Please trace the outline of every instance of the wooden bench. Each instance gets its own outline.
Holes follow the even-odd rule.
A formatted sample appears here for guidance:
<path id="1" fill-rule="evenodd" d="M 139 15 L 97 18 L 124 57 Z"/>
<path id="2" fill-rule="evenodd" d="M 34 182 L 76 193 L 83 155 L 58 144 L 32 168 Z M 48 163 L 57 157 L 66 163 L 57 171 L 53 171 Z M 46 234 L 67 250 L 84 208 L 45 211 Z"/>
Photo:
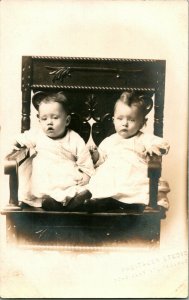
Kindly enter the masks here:
<path id="1" fill-rule="evenodd" d="M 165 60 L 124 59 L 92 58 L 45 57 L 31 56 L 23 56 L 22 61 L 22 106 L 21 129 L 22 133 L 30 128 L 30 109 L 32 93 L 39 91 L 64 91 L 72 102 L 72 128 L 80 134 L 86 143 L 91 137 L 96 145 L 113 132 L 112 117 L 113 107 L 115 102 L 124 90 L 136 90 L 151 97 L 154 101 L 154 135 L 162 137 L 163 131 L 164 88 L 165 84 Z M 29 207 L 21 209 L 19 205 L 18 192 L 19 179 L 18 174 L 18 168 L 29 156 L 29 152 L 26 148 L 19 151 L 15 151 L 6 157 L 5 171 L 10 177 L 10 197 L 9 204 L 3 209 L 2 214 L 6 215 L 7 241 L 31 245 L 62 245 L 79 246 L 116 245 L 121 244 L 125 245 L 129 242 L 144 241 L 152 245 L 160 243 L 160 226 L 161 220 L 164 216 L 157 205 L 157 195 L 158 181 L 161 174 L 161 158 L 154 156 L 148 162 L 148 176 L 150 180 L 149 193 L 150 199 L 149 206 L 142 212 L 138 210 L 120 210 L 104 212 L 47 212 L 40 208 Z"/>

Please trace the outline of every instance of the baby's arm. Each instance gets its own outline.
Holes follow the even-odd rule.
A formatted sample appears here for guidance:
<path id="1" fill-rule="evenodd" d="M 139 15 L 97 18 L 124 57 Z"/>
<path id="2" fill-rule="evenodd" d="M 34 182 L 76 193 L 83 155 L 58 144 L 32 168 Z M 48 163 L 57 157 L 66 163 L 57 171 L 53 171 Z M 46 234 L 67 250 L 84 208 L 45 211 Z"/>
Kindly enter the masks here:
<path id="1" fill-rule="evenodd" d="M 165 154 L 168 154 L 170 146 L 169 147 L 168 143 L 164 143 L 162 144 L 156 145 L 152 145 L 152 146 L 148 148 L 147 153 L 148 154 L 151 156 L 154 154 L 159 155 L 157 156 L 161 156 Z"/>
<path id="2" fill-rule="evenodd" d="M 82 178 L 81 179 L 77 181 L 77 184 L 81 186 L 88 184 L 90 179 L 90 176 L 83 172 L 81 172 L 82 174 Z"/>
<path id="3" fill-rule="evenodd" d="M 99 155 L 100 157 L 98 150 L 96 146 L 89 146 L 89 151 L 91 155 L 91 157 L 93 161 L 94 164 L 94 166 L 99 159 Z"/>
<path id="4" fill-rule="evenodd" d="M 25 132 L 18 135 L 17 136 L 14 142 L 13 143 L 13 149 L 16 150 L 20 150 L 20 149 L 25 147 L 28 148 L 34 148 L 35 146 L 35 142 L 36 132 L 35 132 L 31 130 L 27 131 L 25 131 Z"/>
<path id="5" fill-rule="evenodd" d="M 78 167 L 82 174 L 82 179 L 78 181 L 79 186 L 80 185 L 84 185 L 88 183 L 90 179 L 90 178 L 94 173 L 94 168 L 93 164 L 94 164 L 96 168 L 98 166 L 104 162 L 106 158 L 106 152 L 102 151 L 104 150 L 103 144 L 104 146 L 104 140 L 99 146 L 99 151 L 96 146 L 86 146 L 83 140 L 82 141 L 81 137 L 77 144 L 78 150 L 78 158 L 77 163 Z"/>
<path id="6" fill-rule="evenodd" d="M 81 177 L 77 182 L 78 185 L 84 185 L 88 184 L 89 181 L 94 172 L 94 168 L 90 153 L 88 147 L 86 146 L 84 141 L 80 136 L 76 135 L 75 137 L 76 141 L 75 140 L 76 146 L 76 153 L 78 170 L 80 171 L 81 175 Z"/>
<path id="7" fill-rule="evenodd" d="M 22 148 L 27 147 L 24 145 L 22 145 L 16 141 L 14 141 L 13 146 L 13 150 L 20 150 Z"/>
<path id="8" fill-rule="evenodd" d="M 112 144 L 110 138 L 111 137 L 108 137 L 103 140 L 98 147 L 98 149 L 96 145 L 89 146 L 89 150 L 94 164 L 95 168 L 100 166 L 100 165 L 104 163 L 107 158 L 107 153 Z"/>
<path id="9" fill-rule="evenodd" d="M 165 146 L 159 145 L 152 145 L 147 151 L 147 155 L 148 153 L 151 157 L 154 153 L 155 154 L 159 156 L 161 156 L 168 153 L 169 149 L 170 148 Z"/>
<path id="10" fill-rule="evenodd" d="M 145 134 L 143 137 L 144 137 L 144 144 L 146 151 L 146 153 L 150 155 L 151 157 L 154 154 L 161 156 L 165 154 L 168 154 L 170 146 L 169 147 L 169 143 L 162 138 L 154 135 Z"/>

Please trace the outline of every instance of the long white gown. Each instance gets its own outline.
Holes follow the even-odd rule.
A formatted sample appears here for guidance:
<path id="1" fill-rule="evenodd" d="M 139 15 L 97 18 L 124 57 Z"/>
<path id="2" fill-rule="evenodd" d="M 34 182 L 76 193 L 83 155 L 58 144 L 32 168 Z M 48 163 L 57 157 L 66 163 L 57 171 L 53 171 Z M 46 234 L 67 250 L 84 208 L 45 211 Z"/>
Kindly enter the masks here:
<path id="1" fill-rule="evenodd" d="M 169 145 L 162 138 L 141 132 L 140 131 L 137 135 L 126 140 L 116 133 L 105 139 L 99 146 L 98 152 L 99 150 L 100 157 L 97 163 L 96 173 L 92 177 L 89 183 L 89 189 L 91 192 L 93 198 L 104 198 L 111 197 L 122 202 L 130 204 L 136 203 L 149 205 L 149 180 L 147 176 L 147 166 L 146 151 L 153 145 L 163 146 L 168 152 Z"/>
<path id="2" fill-rule="evenodd" d="M 58 140 L 54 140 L 46 136 L 41 130 L 35 131 L 29 130 L 18 136 L 17 141 L 19 144 L 24 145 L 31 149 L 35 149 L 35 155 L 27 161 L 21 170 L 21 178 L 22 178 L 19 190 L 19 197 L 22 201 L 34 206 L 41 206 L 41 199 L 45 194 L 60 202 L 66 203 L 67 197 L 74 197 L 78 193 L 86 189 L 86 187 L 77 185 L 77 181 L 82 178 L 82 172 L 83 172 L 90 176 L 94 173 L 94 169 L 91 157 L 83 139 L 78 134 L 72 130 L 68 130 L 66 136 Z"/>

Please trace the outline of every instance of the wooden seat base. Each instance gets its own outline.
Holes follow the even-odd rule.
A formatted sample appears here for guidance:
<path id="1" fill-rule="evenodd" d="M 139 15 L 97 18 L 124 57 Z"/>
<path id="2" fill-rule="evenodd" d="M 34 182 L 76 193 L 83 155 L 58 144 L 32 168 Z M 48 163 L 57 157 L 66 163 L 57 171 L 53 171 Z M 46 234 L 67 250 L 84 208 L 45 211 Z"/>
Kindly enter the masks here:
<path id="1" fill-rule="evenodd" d="M 159 211 L 154 209 L 149 210 L 148 207 L 143 213 L 135 212 L 120 212 L 116 211 L 91 213 L 83 212 L 47 212 L 39 208 L 27 208 L 20 211 L 11 212 L 5 210 L 1 213 L 6 215 L 7 235 L 7 242 L 19 245 L 53 246 L 80 247 L 108 247 L 139 243 L 149 245 L 154 245 L 159 243 L 160 231 L 160 221 L 161 215 Z"/>

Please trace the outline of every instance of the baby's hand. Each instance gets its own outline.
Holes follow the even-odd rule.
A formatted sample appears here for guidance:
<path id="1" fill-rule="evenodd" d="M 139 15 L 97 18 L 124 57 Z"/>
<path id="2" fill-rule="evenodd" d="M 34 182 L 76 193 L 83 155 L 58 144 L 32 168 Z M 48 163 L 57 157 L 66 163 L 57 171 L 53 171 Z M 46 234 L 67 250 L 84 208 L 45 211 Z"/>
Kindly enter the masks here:
<path id="1" fill-rule="evenodd" d="M 97 147 L 93 145 L 91 146 L 89 146 L 89 151 L 91 155 L 91 157 L 93 161 L 94 164 L 98 161 L 99 157 L 99 153 Z"/>
<path id="2" fill-rule="evenodd" d="M 89 180 L 90 180 L 90 176 L 85 173 L 82 173 L 82 179 L 78 180 L 77 183 L 78 185 L 82 186 L 88 184 Z"/>
<path id="3" fill-rule="evenodd" d="M 154 153 L 155 154 L 159 156 L 161 156 L 168 153 L 169 149 L 169 148 L 168 144 L 162 145 L 163 144 L 159 145 L 154 145 L 149 148 L 147 152 L 151 157 Z"/>
<path id="4" fill-rule="evenodd" d="M 20 149 L 25 147 L 26 146 L 19 144 L 16 140 L 13 145 L 13 150 L 20 150 Z"/>

